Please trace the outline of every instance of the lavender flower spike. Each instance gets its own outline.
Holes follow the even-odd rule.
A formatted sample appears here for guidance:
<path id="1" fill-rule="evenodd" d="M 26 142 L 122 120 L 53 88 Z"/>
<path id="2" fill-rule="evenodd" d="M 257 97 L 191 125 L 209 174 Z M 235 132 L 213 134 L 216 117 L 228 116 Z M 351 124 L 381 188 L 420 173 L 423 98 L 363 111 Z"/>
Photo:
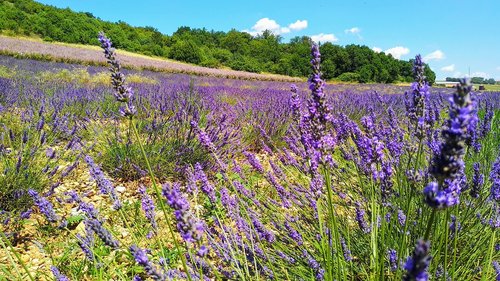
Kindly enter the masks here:
<path id="1" fill-rule="evenodd" d="M 41 213 L 44 214 L 44 215 L 49 222 L 55 222 L 59 219 L 54 210 L 51 202 L 50 202 L 45 198 L 39 195 L 38 192 L 32 189 L 28 189 L 28 193 L 33 199 L 35 205 L 39 208 Z"/>
<path id="2" fill-rule="evenodd" d="M 102 226 L 101 222 L 96 219 L 86 219 L 84 223 L 102 240 L 104 244 L 108 246 L 117 249 L 120 243 L 116 240 L 114 240 L 110 232 Z"/>
<path id="3" fill-rule="evenodd" d="M 137 263 L 143 267 L 147 275 L 149 276 L 154 280 L 166 280 L 166 279 L 165 275 L 158 271 L 155 267 L 149 260 L 146 254 L 146 251 L 142 250 L 142 249 L 135 245 L 132 245 L 129 249 L 134 258 L 134 259 Z"/>
<path id="4" fill-rule="evenodd" d="M 478 118 L 470 96 L 472 86 L 469 79 L 462 79 L 460 83 L 457 87 L 457 91 L 450 100 L 451 104 L 449 114 L 449 118 L 446 122 L 445 128 L 441 131 L 444 141 L 440 146 L 439 150 L 434 156 L 430 168 L 430 172 L 437 181 L 429 183 L 424 190 L 425 199 L 427 204 L 434 208 L 441 209 L 458 204 L 463 178 L 464 163 L 463 159 L 465 152 L 465 148 L 469 124 Z"/>
<path id="5" fill-rule="evenodd" d="M 490 191 L 490 196 L 491 200 L 495 201 L 500 204 L 500 156 L 493 165 L 492 169 L 490 173 L 490 179 L 492 183 L 492 185 Z"/>
<path id="6" fill-rule="evenodd" d="M 308 102 L 309 121 L 311 122 L 311 127 L 313 130 L 313 137 L 316 142 L 318 142 L 324 134 L 324 132 L 326 129 L 326 123 L 329 118 L 329 109 L 325 101 L 326 97 L 323 91 L 324 87 L 324 82 L 321 78 L 320 64 L 321 60 L 321 56 L 319 46 L 314 43 L 311 48 L 311 56 L 312 74 L 308 81 L 309 81 L 309 87 L 311 91 L 311 98 Z"/>
<path id="7" fill-rule="evenodd" d="M 70 281 L 70 279 L 66 276 L 61 273 L 60 272 L 58 268 L 54 266 L 51 266 L 51 271 L 53 274 L 56 281 Z"/>
<path id="8" fill-rule="evenodd" d="M 417 243 L 415 248 L 411 257 L 409 257 L 404 266 L 406 273 L 404 277 L 403 276 L 403 281 L 425 281 L 429 280 L 429 276 L 427 272 L 430 262 L 432 258 L 429 254 L 430 252 L 430 244 L 428 241 L 420 240 Z"/>
<path id="9" fill-rule="evenodd" d="M 146 188 L 142 185 L 139 189 L 139 193 L 141 194 L 141 206 L 144 212 L 146 217 L 150 223 L 154 231 L 155 230 L 156 231 L 158 227 L 155 217 L 155 207 L 154 202 L 151 197 L 147 194 Z"/>
<path id="10" fill-rule="evenodd" d="M 125 103 L 125 107 L 120 108 L 120 113 L 122 116 L 133 117 L 136 113 L 136 108 L 132 105 L 131 100 L 133 96 L 133 90 L 129 87 L 127 87 L 125 81 L 125 77 L 121 71 L 121 66 L 119 62 L 116 57 L 115 50 L 112 46 L 111 40 L 101 31 L 98 36 L 99 41 L 103 50 L 108 63 L 110 65 L 109 69 L 111 73 L 111 78 L 113 87 L 115 91 L 114 95 L 117 101 Z"/>
<path id="11" fill-rule="evenodd" d="M 174 213 L 177 223 L 177 228 L 183 239 L 188 243 L 200 241 L 202 236 L 203 230 L 203 224 L 195 219 L 194 215 L 190 211 L 190 207 L 188 202 L 179 189 L 178 186 L 169 187 L 171 186 L 167 184 L 163 186 L 163 194 L 167 199 L 168 204 L 175 210 Z"/>

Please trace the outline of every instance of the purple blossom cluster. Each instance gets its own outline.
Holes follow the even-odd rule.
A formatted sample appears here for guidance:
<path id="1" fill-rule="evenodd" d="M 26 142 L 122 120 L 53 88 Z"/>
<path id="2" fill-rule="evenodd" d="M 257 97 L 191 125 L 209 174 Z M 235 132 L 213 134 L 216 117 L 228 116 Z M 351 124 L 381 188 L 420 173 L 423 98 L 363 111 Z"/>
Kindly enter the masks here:
<path id="1" fill-rule="evenodd" d="M 174 215 L 176 219 L 177 223 L 177 228 L 181 236 L 186 242 L 191 243 L 197 243 L 201 242 L 202 237 L 204 230 L 203 223 L 197 220 L 191 212 L 189 203 L 180 190 L 178 184 L 171 185 L 166 183 L 163 187 L 163 194 L 167 200 L 170 207 L 174 209 Z"/>
<path id="2" fill-rule="evenodd" d="M 430 168 L 430 172 L 437 181 L 431 182 L 425 187 L 424 192 L 427 204 L 434 208 L 440 209 L 456 205 L 459 201 L 459 197 L 462 188 L 464 164 L 463 158 L 465 153 L 465 142 L 470 123 L 477 119 L 476 110 L 470 96 L 472 86 L 469 79 L 464 79 L 458 87 L 457 85 L 457 91 L 450 100 L 451 104 L 448 119 L 445 126 L 442 131 L 443 142 L 440 146 L 439 151 L 435 154 Z"/>

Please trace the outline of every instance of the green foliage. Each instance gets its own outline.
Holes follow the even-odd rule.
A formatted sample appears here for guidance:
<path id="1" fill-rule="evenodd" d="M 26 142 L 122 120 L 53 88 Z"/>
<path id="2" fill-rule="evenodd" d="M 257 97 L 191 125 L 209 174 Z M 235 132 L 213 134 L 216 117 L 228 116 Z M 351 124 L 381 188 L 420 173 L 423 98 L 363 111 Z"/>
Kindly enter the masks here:
<path id="1" fill-rule="evenodd" d="M 169 57 L 173 59 L 186 62 L 195 64 L 199 64 L 202 60 L 201 52 L 198 46 L 191 40 L 185 41 L 180 40 L 171 46 L 169 54 Z"/>
<path id="2" fill-rule="evenodd" d="M 29 208 L 32 202 L 31 198 L 27 194 L 28 189 L 32 189 L 43 193 L 49 185 L 60 173 L 52 175 L 52 171 L 58 171 L 58 165 L 62 162 L 58 150 L 55 157 L 48 157 L 46 152 L 50 147 L 54 138 L 54 131 L 35 128 L 33 124 L 39 124 L 41 117 L 36 116 L 32 123 L 20 120 L 19 116 L 9 113 L 5 113 L 0 116 L 0 151 L 0 209 L 14 213 L 18 213 L 24 211 Z M 43 143 L 40 141 L 45 134 Z"/>
<path id="3" fill-rule="evenodd" d="M 360 80 L 360 77 L 358 73 L 348 72 L 346 72 L 337 77 L 337 79 L 343 82 L 356 82 Z"/>
<path id="4" fill-rule="evenodd" d="M 250 34 L 233 29 L 227 32 L 193 28 L 182 26 L 170 36 L 161 33 L 153 27 L 133 27 L 122 21 L 114 23 L 101 20 L 88 13 L 74 12 L 69 9 L 62 9 L 45 5 L 29 0 L 0 0 L 0 31 L 5 34 L 16 35 L 38 36 L 47 41 L 97 45 L 96 34 L 103 30 L 113 41 L 114 47 L 147 55 L 167 57 L 177 60 L 209 67 L 230 67 L 236 70 L 273 73 L 306 78 L 309 74 L 308 60 L 310 49 L 311 39 L 306 36 L 292 38 L 289 43 L 282 43 L 280 36 L 268 31 L 254 37 Z M 411 61 L 400 61 L 384 53 L 376 53 L 367 46 L 349 45 L 342 47 L 328 42 L 321 45 L 323 78 L 330 79 L 338 78 L 345 73 L 358 73 L 358 78 L 349 82 L 367 82 L 390 83 L 398 81 L 411 82 L 413 78 Z M 435 75 L 427 65 L 425 71 L 430 84 L 434 83 Z"/>

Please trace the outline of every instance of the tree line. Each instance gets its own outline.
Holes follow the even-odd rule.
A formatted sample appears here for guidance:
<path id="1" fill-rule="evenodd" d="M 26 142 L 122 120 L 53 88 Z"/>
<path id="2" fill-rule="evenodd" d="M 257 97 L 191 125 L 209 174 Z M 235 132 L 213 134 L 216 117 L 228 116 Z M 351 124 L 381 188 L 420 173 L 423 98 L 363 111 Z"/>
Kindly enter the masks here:
<path id="1" fill-rule="evenodd" d="M 115 22 L 103 21 L 90 13 L 74 12 L 68 8 L 62 9 L 28 0 L 0 0 L 0 29 L 4 34 L 32 36 L 39 36 L 44 40 L 71 43 L 97 45 L 96 34 L 102 30 L 112 39 L 115 47 L 137 53 L 168 58 L 208 67 L 218 68 L 223 67 L 252 72 L 263 72 L 302 77 L 307 77 L 310 72 L 309 63 L 311 39 L 306 36 L 293 38 L 286 44 L 281 37 L 267 30 L 257 37 L 234 29 L 226 32 L 186 27 L 181 27 L 171 35 L 163 34 L 153 27 L 134 27 L 122 21 Z M 363 83 L 374 82 L 382 83 L 409 82 L 413 80 L 412 67 L 412 60 L 406 61 L 395 59 L 389 54 L 375 52 L 366 46 L 354 45 L 339 46 L 328 42 L 321 45 L 323 78 L 349 82 L 359 82 Z M 435 82 L 435 73 L 426 64 L 425 73 L 430 84 Z"/>
<path id="2" fill-rule="evenodd" d="M 471 81 L 473 84 L 488 84 L 493 85 L 498 83 L 495 79 L 491 78 L 487 79 L 483 77 L 473 77 L 472 76 Z M 449 82 L 459 82 L 460 80 L 460 78 L 448 77 L 446 77 L 446 81 Z"/>

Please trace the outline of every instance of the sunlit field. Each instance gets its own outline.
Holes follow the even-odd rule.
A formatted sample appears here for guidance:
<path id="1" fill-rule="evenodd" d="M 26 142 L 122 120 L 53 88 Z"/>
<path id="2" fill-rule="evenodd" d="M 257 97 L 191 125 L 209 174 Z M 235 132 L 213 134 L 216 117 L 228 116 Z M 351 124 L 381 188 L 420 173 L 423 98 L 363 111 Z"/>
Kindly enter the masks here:
<path id="1" fill-rule="evenodd" d="M 427 84 L 420 55 L 413 62 L 414 81 L 409 87 L 384 84 L 325 84 L 321 77 L 321 57 L 318 46 L 312 43 L 309 81 L 296 83 L 253 80 L 232 80 L 227 78 L 124 69 L 116 59 L 111 41 L 101 33 L 99 39 L 107 66 L 87 66 L 0 56 L 0 280 L 207 280 L 500 280 L 500 92 L 490 91 L 475 92 L 466 78 L 455 89 L 433 88 Z"/>

